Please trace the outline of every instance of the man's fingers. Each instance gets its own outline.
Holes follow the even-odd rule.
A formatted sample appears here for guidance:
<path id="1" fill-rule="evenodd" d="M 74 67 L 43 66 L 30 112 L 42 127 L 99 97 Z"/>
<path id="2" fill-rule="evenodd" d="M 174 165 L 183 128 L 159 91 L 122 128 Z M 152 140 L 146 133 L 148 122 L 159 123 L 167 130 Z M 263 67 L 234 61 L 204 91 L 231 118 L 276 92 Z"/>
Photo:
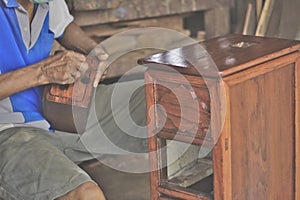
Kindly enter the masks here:
<path id="1" fill-rule="evenodd" d="M 80 65 L 79 70 L 81 74 L 85 74 L 86 72 L 89 68 L 89 66 L 87 62 L 84 62 Z"/>
<path id="2" fill-rule="evenodd" d="M 93 55 L 99 59 L 97 60 L 101 61 L 99 62 L 107 60 L 109 56 L 104 49 L 105 48 L 100 45 L 99 45 L 97 46 L 93 49 L 92 54 Z"/>
<path id="3" fill-rule="evenodd" d="M 104 61 L 108 59 L 109 55 L 108 54 L 104 52 L 105 53 L 102 53 L 99 55 L 98 56 L 100 60 L 100 61 Z"/>
<path id="4" fill-rule="evenodd" d="M 93 87 L 95 87 L 96 88 L 98 84 L 101 79 L 102 76 L 108 67 L 107 63 L 105 62 L 100 62 L 97 69 L 96 75 L 94 80 Z"/>

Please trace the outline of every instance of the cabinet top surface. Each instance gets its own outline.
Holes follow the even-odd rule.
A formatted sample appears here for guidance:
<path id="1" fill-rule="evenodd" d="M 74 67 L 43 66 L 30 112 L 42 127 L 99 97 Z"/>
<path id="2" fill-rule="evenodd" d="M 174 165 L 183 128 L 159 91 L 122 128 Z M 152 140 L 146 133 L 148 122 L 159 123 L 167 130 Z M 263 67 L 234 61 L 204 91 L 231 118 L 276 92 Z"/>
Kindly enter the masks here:
<path id="1" fill-rule="evenodd" d="M 252 36 L 241 35 L 237 34 L 232 34 L 230 35 L 224 36 L 208 40 L 195 44 L 157 54 L 151 56 L 147 58 L 139 60 L 139 63 L 150 65 L 164 69 L 163 65 L 171 66 L 181 73 L 194 75 L 199 73 L 203 76 L 220 76 L 224 77 L 226 76 L 262 63 L 296 51 L 300 49 L 300 41 L 296 41 L 283 39 Z"/>

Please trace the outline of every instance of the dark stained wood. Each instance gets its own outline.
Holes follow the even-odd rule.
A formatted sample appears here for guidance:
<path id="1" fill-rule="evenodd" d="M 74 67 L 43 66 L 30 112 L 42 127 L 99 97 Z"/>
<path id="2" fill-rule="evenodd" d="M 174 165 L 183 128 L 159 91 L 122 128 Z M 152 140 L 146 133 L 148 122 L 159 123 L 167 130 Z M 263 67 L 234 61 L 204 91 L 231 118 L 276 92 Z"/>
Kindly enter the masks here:
<path id="1" fill-rule="evenodd" d="M 211 141 L 207 145 L 215 144 L 213 149 L 214 189 L 214 199 L 218 200 L 263 199 L 269 200 L 278 199 L 286 199 L 297 200 L 300 196 L 300 163 L 299 159 L 300 151 L 300 116 L 300 89 L 300 51 L 299 53 L 300 42 L 270 38 L 237 36 L 233 35 L 206 41 L 204 47 L 210 51 L 217 48 L 217 52 L 211 52 L 211 57 L 215 62 L 220 70 L 220 77 L 202 77 L 189 67 L 185 68 L 186 64 L 184 60 L 178 58 L 178 54 L 172 59 L 173 52 L 180 52 L 189 56 L 200 55 L 192 51 L 196 49 L 193 45 L 177 50 L 155 55 L 139 61 L 150 65 L 146 74 L 147 91 L 147 100 L 153 109 L 149 113 L 149 134 L 153 137 L 149 141 L 149 150 L 154 151 L 161 147 L 157 142 L 167 139 L 175 139 L 180 141 L 202 145 L 208 138 L 202 139 L 196 134 L 197 141 L 188 140 L 178 129 L 182 126 L 184 131 L 188 130 L 196 119 L 194 111 L 190 111 L 191 115 L 188 120 L 180 119 L 181 111 L 178 99 L 185 97 L 187 103 L 182 104 L 184 108 L 189 107 L 190 89 L 194 89 L 196 96 L 205 101 L 209 108 L 209 130 Z M 199 188 L 196 191 L 170 184 L 165 177 L 166 170 L 158 170 L 151 175 L 151 190 L 152 200 L 157 200 L 162 193 L 166 198 L 193 199 L 210 199 L 209 195 Z M 259 47 L 250 50 L 242 47 L 238 51 L 230 47 L 223 49 L 217 47 L 220 41 L 230 41 L 229 45 L 240 40 L 236 38 L 252 39 L 246 42 L 257 42 Z M 234 55 L 238 59 L 235 64 L 224 67 L 224 57 Z M 153 166 L 159 166 L 166 155 L 160 156 L 156 154 L 151 161 Z M 208 125 L 206 121 L 200 120 L 197 130 Z M 158 104 L 162 105 L 167 114 L 156 108 Z M 179 93 L 180 98 L 175 97 L 175 93 Z M 163 123 L 163 118 L 167 118 L 166 123 Z M 174 138 L 174 134 L 181 137 Z M 207 88 L 210 92 L 204 92 Z M 201 57 L 202 61 L 207 61 Z"/>
<path id="2" fill-rule="evenodd" d="M 210 119 L 210 111 L 204 109 L 205 107 L 210 108 L 209 101 L 209 95 L 208 91 L 206 87 L 202 88 L 195 87 L 189 89 L 188 85 L 178 84 L 169 84 L 165 82 L 158 82 L 157 85 L 156 95 L 160 97 L 155 104 L 159 104 L 160 106 L 156 108 L 157 116 L 158 120 L 156 125 L 158 129 L 163 128 L 170 132 L 174 132 L 180 134 L 193 136 L 198 137 L 202 139 L 206 136 L 206 132 L 208 131 Z M 163 123 L 162 125 L 163 120 L 161 119 L 166 119 L 165 127 Z M 197 95 L 195 100 L 191 94 Z M 165 109 L 161 111 L 161 106 Z"/>
<path id="3" fill-rule="evenodd" d="M 153 63 L 153 67 L 156 65 L 180 66 L 175 69 L 184 74 L 189 74 L 207 76 L 220 76 L 224 77 L 237 72 L 247 69 L 256 65 L 287 54 L 294 51 L 298 50 L 300 46 L 299 42 L 290 40 L 271 38 L 267 38 L 232 34 L 225 37 L 220 37 L 205 41 L 200 43 L 158 54 L 152 56 L 139 61 L 139 63 Z M 157 66 L 161 69 L 167 69 L 160 66 Z"/>

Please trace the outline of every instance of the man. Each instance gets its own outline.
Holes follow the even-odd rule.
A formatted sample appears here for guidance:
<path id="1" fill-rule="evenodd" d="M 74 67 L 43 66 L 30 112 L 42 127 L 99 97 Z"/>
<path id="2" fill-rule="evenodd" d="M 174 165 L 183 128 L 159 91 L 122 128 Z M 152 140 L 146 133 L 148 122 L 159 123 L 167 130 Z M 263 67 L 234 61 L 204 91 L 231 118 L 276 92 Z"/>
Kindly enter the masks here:
<path id="1" fill-rule="evenodd" d="M 64 200 L 62 199 L 82 200 L 105 199 L 102 191 L 92 179 L 81 169 L 75 164 L 92 157 L 81 142 L 78 135 L 56 131 L 54 132 L 49 131 L 51 125 L 42 117 L 41 102 L 41 90 L 43 85 L 51 83 L 65 84 L 74 83 L 87 70 L 82 64 L 85 60 L 85 55 L 98 45 L 88 37 L 84 33 L 73 21 L 73 17 L 69 13 L 64 0 L 0 0 L 0 85 L 0 199 L 10 200 L 51 199 Z M 136 139 L 132 137 L 128 138 L 111 119 L 111 111 L 107 110 L 110 99 L 105 97 L 112 94 L 111 86 L 102 86 L 97 89 L 96 97 L 101 102 L 97 106 L 97 113 L 102 113 L 98 117 L 102 121 L 103 129 L 117 143 L 124 145 L 124 149 L 131 151 L 133 149 L 138 152 L 147 146 L 145 140 Z M 54 38 L 58 40 L 67 50 L 55 55 L 49 56 Z M 144 98 L 140 97 L 134 103 L 138 116 L 145 112 Z M 98 141 L 91 139 L 93 151 L 100 155 L 105 150 L 105 144 L 98 145 Z M 92 127 L 88 133 L 82 134 L 87 138 L 93 135 L 98 130 Z M 139 89 L 136 96 L 143 96 L 143 90 Z M 143 125 L 146 121 L 143 116 L 138 123 Z M 125 88 L 129 87 L 125 84 Z"/>

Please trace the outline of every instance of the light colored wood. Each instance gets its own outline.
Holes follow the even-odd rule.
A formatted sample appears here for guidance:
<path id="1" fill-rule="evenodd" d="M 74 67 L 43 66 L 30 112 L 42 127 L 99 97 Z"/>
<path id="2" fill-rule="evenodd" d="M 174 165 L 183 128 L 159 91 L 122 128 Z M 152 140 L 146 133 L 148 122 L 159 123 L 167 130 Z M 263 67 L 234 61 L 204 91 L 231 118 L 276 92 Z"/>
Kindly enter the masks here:
<path id="1" fill-rule="evenodd" d="M 256 13 L 255 9 L 255 5 L 253 3 L 249 3 L 247 9 L 243 31 L 243 34 L 246 35 L 254 35 L 256 30 L 257 24 Z"/>
<path id="2" fill-rule="evenodd" d="M 247 35 L 245 34 L 249 34 L 249 27 L 251 18 L 251 14 L 253 11 L 253 7 L 252 3 L 249 3 L 247 9 L 245 20 L 245 21 L 243 29 L 242 34 Z"/>
<path id="3" fill-rule="evenodd" d="M 273 9 L 275 0 L 266 0 L 264 4 L 264 5 L 258 24 L 257 29 L 255 35 L 258 36 L 265 36 L 269 22 L 271 14 L 272 14 Z"/>
<path id="4" fill-rule="evenodd" d="M 256 15 L 258 21 L 259 19 L 262 11 L 263 5 L 263 0 L 256 0 Z"/>
<path id="5" fill-rule="evenodd" d="M 230 157 L 231 149 L 229 149 L 230 142 L 228 139 L 230 135 L 226 134 L 230 132 L 225 130 L 229 130 L 230 125 L 229 121 L 230 117 L 230 113 L 227 112 L 229 99 L 226 93 L 227 88 L 225 83 L 221 79 L 207 85 L 210 89 L 211 103 L 211 125 L 210 129 L 213 139 L 214 137 L 213 157 L 214 179 L 214 198 L 222 200 L 227 196 L 231 196 L 231 182 L 230 177 L 231 179 Z"/>

